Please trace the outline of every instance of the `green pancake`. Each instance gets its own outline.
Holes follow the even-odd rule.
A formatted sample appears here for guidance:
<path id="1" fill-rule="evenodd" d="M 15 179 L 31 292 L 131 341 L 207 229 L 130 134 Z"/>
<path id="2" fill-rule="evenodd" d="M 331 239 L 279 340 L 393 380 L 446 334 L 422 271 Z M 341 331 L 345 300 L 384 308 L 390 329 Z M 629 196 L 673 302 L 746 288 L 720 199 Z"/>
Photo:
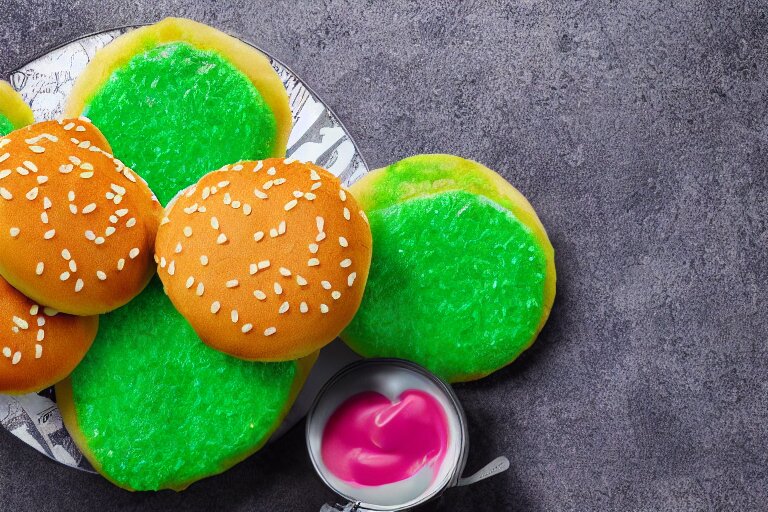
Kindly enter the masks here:
<path id="1" fill-rule="evenodd" d="M 101 317 L 99 332 L 92 348 L 68 380 L 57 386 L 58 401 L 67 427 L 80 447 L 97 470 L 117 485 L 132 490 L 182 489 L 200 478 L 221 472 L 255 451 L 267 440 L 286 414 L 312 363 L 306 360 L 282 363 L 253 363 L 233 358 L 204 345 L 163 292 L 160 280 L 155 277 L 146 290 L 126 306 Z"/>
<path id="2" fill-rule="evenodd" d="M 0 136 L 3 136 L 15 130 L 13 123 L 6 117 L 0 113 Z"/>
<path id="3" fill-rule="evenodd" d="M 210 27 L 188 20 L 169 18 L 156 24 L 143 27 L 121 36 L 98 52 L 78 79 L 68 100 L 65 112 L 70 117 L 85 115 L 103 132 L 117 157 L 143 177 L 164 206 L 179 191 L 194 183 L 206 173 L 233 162 L 284 156 L 292 121 L 287 94 L 281 80 L 266 57 L 254 48 Z"/>
<path id="4" fill-rule="evenodd" d="M 214 52 L 198 50 L 185 43 L 172 43 L 153 48 L 132 58 L 128 64 L 117 71 L 92 99 L 84 114 L 103 132 L 112 147 L 115 155 L 144 178 L 163 204 L 167 203 L 176 193 L 208 172 L 231 162 L 264 159 L 274 154 L 276 139 L 276 120 L 258 91 L 240 71 Z"/>
<path id="5" fill-rule="evenodd" d="M 355 350 L 365 357 L 398 357 L 419 363 L 446 380 L 453 382 L 480 378 L 508 364 L 532 344 L 548 316 L 554 297 L 554 254 L 545 233 L 532 208 L 519 192 L 490 170 L 474 162 L 447 155 L 425 155 L 411 158 L 370 174 L 350 188 L 369 218 L 374 243 L 371 268 L 361 307 L 341 337 Z"/>

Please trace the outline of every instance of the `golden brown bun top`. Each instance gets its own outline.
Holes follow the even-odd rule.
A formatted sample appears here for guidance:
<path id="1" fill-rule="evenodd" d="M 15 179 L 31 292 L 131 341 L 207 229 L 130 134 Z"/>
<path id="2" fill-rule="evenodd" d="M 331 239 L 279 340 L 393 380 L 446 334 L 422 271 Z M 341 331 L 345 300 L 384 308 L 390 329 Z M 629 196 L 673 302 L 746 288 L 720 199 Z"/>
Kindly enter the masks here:
<path id="1" fill-rule="evenodd" d="M 98 316 L 84 317 L 67 315 L 39 305 L 26 297 L 0 277 L 0 393 L 20 393 L 35 392 L 50 386 L 63 379 L 74 369 L 89 349 L 97 331 Z"/>
<path id="2" fill-rule="evenodd" d="M 369 270 L 372 246 L 370 228 L 356 201 L 334 175 L 314 165 L 279 158 L 255 162 L 244 162 L 210 173 L 171 202 L 158 232 L 155 255 L 160 266 L 159 274 L 173 303 L 190 323 L 204 342 L 217 349 L 243 359 L 271 361 L 295 359 L 311 353 L 333 340 L 352 318 L 359 306 Z"/>
<path id="3" fill-rule="evenodd" d="M 101 147 L 109 147 L 100 133 L 85 118 L 39 123 L 13 132 L 0 140 L 0 274 L 12 285 L 37 302 L 71 314 L 88 315 L 106 312 L 124 304 L 142 290 L 155 270 L 152 258 L 154 239 L 162 210 L 144 181 Z"/>

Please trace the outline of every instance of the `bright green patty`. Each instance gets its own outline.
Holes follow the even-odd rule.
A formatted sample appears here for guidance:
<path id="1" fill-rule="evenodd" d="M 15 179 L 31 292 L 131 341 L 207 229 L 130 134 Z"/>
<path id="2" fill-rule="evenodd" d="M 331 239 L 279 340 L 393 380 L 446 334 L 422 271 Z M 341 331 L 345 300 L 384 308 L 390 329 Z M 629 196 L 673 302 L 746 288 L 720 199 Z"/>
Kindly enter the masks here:
<path id="1" fill-rule="evenodd" d="M 14 131 L 15 127 L 8 118 L 1 114 L 0 115 L 0 136 L 4 136 L 12 131 Z"/>
<path id="2" fill-rule="evenodd" d="M 123 67 L 117 70 L 91 100 L 85 113 L 103 133 L 111 145 L 115 155 L 144 178 L 162 203 L 166 204 L 178 191 L 195 182 L 203 175 L 224 165 L 241 160 L 255 160 L 273 156 L 276 133 L 276 119 L 259 92 L 244 74 L 215 52 L 199 50 L 186 43 L 172 43 L 158 46 L 135 56 Z"/>
<path id="3" fill-rule="evenodd" d="M 529 344 L 541 319 L 546 258 L 533 233 L 513 215 L 485 197 L 461 191 L 453 191 L 406 201 L 386 208 L 368 212 L 374 242 L 371 268 L 361 307 L 343 337 L 359 352 L 370 357 L 397 357 L 415 361 L 447 380 L 455 380 L 463 376 L 488 373 L 505 365 L 519 355 Z"/>
<path id="4" fill-rule="evenodd" d="M 116 483 L 137 490 L 154 490 L 192 481 L 219 472 L 226 461 L 250 451 L 269 435 L 283 416 L 297 369 L 295 363 L 252 363 L 233 358 L 204 345 L 162 292 L 162 285 L 156 277 L 145 291 L 127 305 L 101 318 L 98 336 L 93 346 L 71 377 L 72 387 L 78 423 L 96 460 L 101 463 L 103 472 Z"/>

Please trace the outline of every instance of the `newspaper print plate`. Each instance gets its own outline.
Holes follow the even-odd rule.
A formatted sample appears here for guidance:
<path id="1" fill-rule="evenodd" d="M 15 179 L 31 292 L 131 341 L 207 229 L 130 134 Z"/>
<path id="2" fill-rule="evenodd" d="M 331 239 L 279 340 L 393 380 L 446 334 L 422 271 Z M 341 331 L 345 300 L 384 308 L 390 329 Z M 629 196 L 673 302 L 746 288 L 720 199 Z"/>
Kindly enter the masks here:
<path id="1" fill-rule="evenodd" d="M 335 174 L 346 184 L 353 183 L 369 170 L 349 133 L 328 106 L 284 64 L 261 50 L 268 57 L 287 89 L 294 123 L 288 144 L 287 156 L 314 162 Z M 83 37 L 45 53 L 10 74 L 8 80 L 32 108 L 38 121 L 61 117 L 65 101 L 76 79 L 97 51 L 122 34 L 137 27 L 125 27 Z M 53 387 L 39 393 L 20 396 L 0 395 L 0 424 L 12 434 L 41 453 L 65 465 L 86 471 L 93 471 L 64 427 L 57 407 Z M 337 370 L 358 357 L 337 340 L 323 350 L 304 387 L 287 417 L 272 439 L 276 439 L 303 418 L 320 388 Z"/>

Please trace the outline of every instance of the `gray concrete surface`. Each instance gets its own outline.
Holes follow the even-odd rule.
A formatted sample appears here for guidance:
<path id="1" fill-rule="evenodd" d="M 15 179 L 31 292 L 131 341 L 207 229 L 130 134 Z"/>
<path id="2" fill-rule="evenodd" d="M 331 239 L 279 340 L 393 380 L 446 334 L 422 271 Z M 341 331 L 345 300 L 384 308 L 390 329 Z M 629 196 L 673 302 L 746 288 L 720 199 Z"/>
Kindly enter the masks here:
<path id="1" fill-rule="evenodd" d="M 378 166 L 421 152 L 449 152 L 480 160 L 503 174 L 532 200 L 557 250 L 558 294 L 553 314 L 534 348 L 513 366 L 482 381 L 457 387 L 469 415 L 473 447 L 471 469 L 502 452 L 511 457 L 512 469 L 503 476 L 451 493 L 438 510 L 519 511 L 601 510 L 632 511 L 765 510 L 768 505 L 768 322 L 766 318 L 768 175 L 768 5 L 759 1 L 654 1 L 569 2 L 550 0 L 440 2 L 435 0 L 371 2 L 314 1 L 293 5 L 278 1 L 72 1 L 53 4 L 27 0 L 0 0 L 0 71 L 6 72 L 44 49 L 87 32 L 172 15 L 191 17 L 244 35 L 282 59 L 311 84 L 345 121 L 371 165 Z M 312 474 L 299 428 L 284 439 L 221 476 L 198 483 L 185 493 L 131 494 L 115 488 L 99 477 L 76 472 L 46 460 L 5 433 L 0 433 L 0 509 L 9 511 L 170 510 L 317 510 L 331 495 Z"/>

